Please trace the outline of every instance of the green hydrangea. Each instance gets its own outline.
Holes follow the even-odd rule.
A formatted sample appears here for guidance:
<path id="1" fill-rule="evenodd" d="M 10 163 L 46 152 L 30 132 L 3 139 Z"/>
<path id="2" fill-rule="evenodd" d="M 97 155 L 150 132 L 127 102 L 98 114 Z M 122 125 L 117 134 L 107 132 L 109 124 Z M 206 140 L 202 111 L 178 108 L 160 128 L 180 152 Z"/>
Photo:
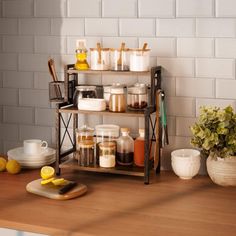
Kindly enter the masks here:
<path id="1" fill-rule="evenodd" d="M 194 147 L 201 148 L 203 152 L 207 155 L 212 153 L 220 157 L 224 157 L 231 156 L 236 154 L 236 114 L 231 106 L 227 106 L 226 108 L 222 109 L 218 107 L 208 107 L 204 106 L 200 108 L 200 115 L 198 120 L 195 124 L 190 127 L 193 136 L 191 139 L 191 143 Z"/>

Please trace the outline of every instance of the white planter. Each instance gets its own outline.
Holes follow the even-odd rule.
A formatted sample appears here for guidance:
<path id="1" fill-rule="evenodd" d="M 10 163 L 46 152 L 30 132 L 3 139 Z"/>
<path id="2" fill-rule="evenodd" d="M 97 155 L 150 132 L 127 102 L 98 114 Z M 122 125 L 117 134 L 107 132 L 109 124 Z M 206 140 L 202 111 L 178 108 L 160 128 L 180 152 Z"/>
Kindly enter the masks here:
<path id="1" fill-rule="evenodd" d="M 215 158 L 211 156 L 210 155 L 207 159 L 207 171 L 209 175 L 213 182 L 219 185 L 224 186 L 236 186 L 236 157 L 224 158 L 218 158 L 220 157 Z"/>
<path id="2" fill-rule="evenodd" d="M 182 179 L 191 179 L 196 175 L 197 175 L 200 168 L 200 152 L 196 150 L 192 149 L 178 149 L 180 150 L 176 150 L 171 153 L 171 163 L 174 173 Z"/>

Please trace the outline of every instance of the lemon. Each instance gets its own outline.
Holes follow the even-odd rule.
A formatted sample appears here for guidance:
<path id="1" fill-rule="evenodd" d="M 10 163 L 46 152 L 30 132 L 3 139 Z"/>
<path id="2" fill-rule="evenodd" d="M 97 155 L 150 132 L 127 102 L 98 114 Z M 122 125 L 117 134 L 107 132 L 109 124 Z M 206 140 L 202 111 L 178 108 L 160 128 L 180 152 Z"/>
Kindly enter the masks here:
<path id="1" fill-rule="evenodd" d="M 53 167 L 49 166 L 45 166 L 43 167 L 42 167 L 40 172 L 41 178 L 45 180 L 48 179 L 52 178 L 55 174 L 55 171 Z"/>
<path id="2" fill-rule="evenodd" d="M 11 174 L 16 174 L 20 172 L 21 168 L 21 167 L 18 161 L 14 160 L 9 160 L 6 165 L 6 167 L 7 171 Z"/>
<path id="3" fill-rule="evenodd" d="M 41 185 L 44 185 L 49 183 L 53 181 L 54 179 L 54 177 L 51 178 L 42 180 L 41 183 Z"/>
<path id="4" fill-rule="evenodd" d="M 60 179 L 54 179 L 52 182 L 53 184 L 57 186 L 58 185 L 64 185 L 68 183 L 68 181 L 63 178 L 58 178 Z"/>
<path id="5" fill-rule="evenodd" d="M 0 157 L 0 172 L 5 170 L 6 168 L 7 161 L 2 157 Z"/>

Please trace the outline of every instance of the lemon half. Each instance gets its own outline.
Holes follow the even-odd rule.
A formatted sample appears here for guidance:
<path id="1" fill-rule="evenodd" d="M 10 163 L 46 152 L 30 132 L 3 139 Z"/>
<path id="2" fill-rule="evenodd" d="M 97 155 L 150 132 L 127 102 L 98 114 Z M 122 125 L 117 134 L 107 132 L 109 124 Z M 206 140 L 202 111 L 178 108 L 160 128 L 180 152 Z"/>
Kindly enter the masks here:
<path id="1" fill-rule="evenodd" d="M 55 169 L 53 167 L 49 166 L 45 166 L 41 168 L 40 174 L 42 179 L 47 180 L 45 179 L 49 179 L 53 177 L 54 177 L 55 173 Z"/>

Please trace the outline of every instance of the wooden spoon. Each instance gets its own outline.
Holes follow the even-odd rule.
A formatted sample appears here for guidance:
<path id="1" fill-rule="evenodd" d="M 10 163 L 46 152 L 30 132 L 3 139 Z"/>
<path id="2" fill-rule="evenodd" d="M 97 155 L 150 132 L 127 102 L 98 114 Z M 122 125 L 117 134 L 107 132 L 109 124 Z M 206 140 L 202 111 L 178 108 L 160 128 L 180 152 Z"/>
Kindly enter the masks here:
<path id="1" fill-rule="evenodd" d="M 122 50 L 123 52 L 125 48 L 125 44 L 123 41 L 120 48 L 120 54 L 119 58 L 117 62 L 118 66 L 121 66 L 122 64 Z"/>
<path id="2" fill-rule="evenodd" d="M 147 43 L 144 43 L 142 50 L 142 56 L 147 47 Z"/>
<path id="3" fill-rule="evenodd" d="M 101 56 L 101 44 L 99 43 L 97 43 L 98 56 L 98 60 L 97 63 L 100 64 L 102 63 Z"/>

